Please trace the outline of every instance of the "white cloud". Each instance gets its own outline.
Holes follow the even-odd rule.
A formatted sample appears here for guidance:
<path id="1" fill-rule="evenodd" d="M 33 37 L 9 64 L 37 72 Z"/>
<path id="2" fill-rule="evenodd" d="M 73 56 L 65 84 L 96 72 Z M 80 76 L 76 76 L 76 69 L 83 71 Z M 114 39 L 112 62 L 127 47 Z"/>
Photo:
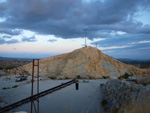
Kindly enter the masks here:
<path id="1" fill-rule="evenodd" d="M 122 35 L 126 34 L 126 32 L 118 31 L 117 30 L 117 34 Z"/>
<path id="2" fill-rule="evenodd" d="M 105 50 L 114 49 L 118 49 L 123 48 L 130 47 L 130 45 L 125 45 L 127 46 L 117 46 L 105 47 L 99 47 L 100 50 Z"/>
<path id="3" fill-rule="evenodd" d="M 0 23 L 3 22 L 5 22 L 6 18 L 0 18 Z"/>
<path id="4" fill-rule="evenodd" d="M 147 41 L 143 40 L 145 41 L 133 42 L 128 44 L 139 44 L 146 43 L 150 43 L 150 41 Z"/>

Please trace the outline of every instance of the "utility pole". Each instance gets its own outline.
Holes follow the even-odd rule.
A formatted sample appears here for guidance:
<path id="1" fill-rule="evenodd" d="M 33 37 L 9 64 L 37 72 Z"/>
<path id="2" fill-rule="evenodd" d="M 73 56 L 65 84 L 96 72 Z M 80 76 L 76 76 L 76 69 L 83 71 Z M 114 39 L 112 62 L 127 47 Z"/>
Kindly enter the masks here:
<path id="1" fill-rule="evenodd" d="M 87 47 L 86 43 L 87 31 L 89 29 L 83 29 L 85 32 L 85 47 Z"/>
<path id="2" fill-rule="evenodd" d="M 97 42 L 96 44 L 96 49 L 97 47 Z"/>

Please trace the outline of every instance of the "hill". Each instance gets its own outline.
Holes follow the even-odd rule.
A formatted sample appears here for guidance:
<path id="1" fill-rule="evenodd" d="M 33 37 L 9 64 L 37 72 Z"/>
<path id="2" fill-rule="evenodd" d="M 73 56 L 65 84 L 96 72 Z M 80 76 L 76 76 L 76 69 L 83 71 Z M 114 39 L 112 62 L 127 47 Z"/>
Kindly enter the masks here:
<path id="1" fill-rule="evenodd" d="M 141 69 L 136 67 L 132 65 L 128 65 L 121 62 L 113 58 L 102 53 L 99 49 L 92 47 L 83 47 L 83 48 L 75 50 L 73 52 L 65 54 L 54 56 L 40 60 L 40 76 L 45 76 L 61 78 L 63 79 L 68 78 L 76 78 L 77 76 L 83 78 L 103 78 L 104 76 L 107 77 L 118 77 L 123 75 L 126 73 L 129 75 L 140 76 L 144 77 L 145 76 L 149 76 L 150 74 L 150 70 L 146 69 Z M 22 74 L 27 74 L 27 72 L 30 76 L 32 73 L 32 63 L 30 63 L 16 69 L 10 71 L 9 73 Z"/>

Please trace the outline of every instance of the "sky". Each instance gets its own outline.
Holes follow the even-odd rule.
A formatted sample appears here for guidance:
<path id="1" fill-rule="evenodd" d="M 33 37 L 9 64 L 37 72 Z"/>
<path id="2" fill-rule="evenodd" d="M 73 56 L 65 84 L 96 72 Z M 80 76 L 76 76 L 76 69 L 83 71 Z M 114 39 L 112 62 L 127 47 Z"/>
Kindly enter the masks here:
<path id="1" fill-rule="evenodd" d="M 30 58 L 44 58 L 60 54 L 67 53 L 79 48 L 84 47 L 85 43 L 85 33 L 83 29 L 87 29 L 87 46 L 91 46 L 96 47 L 102 51 L 103 53 L 115 58 L 142 59 L 150 59 L 150 13 L 150 0 L 0 0 L 0 57 Z"/>

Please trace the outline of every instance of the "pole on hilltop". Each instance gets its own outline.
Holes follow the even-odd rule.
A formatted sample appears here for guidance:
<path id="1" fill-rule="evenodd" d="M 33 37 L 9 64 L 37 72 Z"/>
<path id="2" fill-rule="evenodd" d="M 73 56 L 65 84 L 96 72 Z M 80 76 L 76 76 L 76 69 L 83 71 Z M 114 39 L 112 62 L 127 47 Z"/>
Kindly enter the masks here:
<path id="1" fill-rule="evenodd" d="M 83 29 L 85 32 L 85 47 L 87 47 L 86 40 L 87 34 L 87 30 L 89 29 Z"/>

